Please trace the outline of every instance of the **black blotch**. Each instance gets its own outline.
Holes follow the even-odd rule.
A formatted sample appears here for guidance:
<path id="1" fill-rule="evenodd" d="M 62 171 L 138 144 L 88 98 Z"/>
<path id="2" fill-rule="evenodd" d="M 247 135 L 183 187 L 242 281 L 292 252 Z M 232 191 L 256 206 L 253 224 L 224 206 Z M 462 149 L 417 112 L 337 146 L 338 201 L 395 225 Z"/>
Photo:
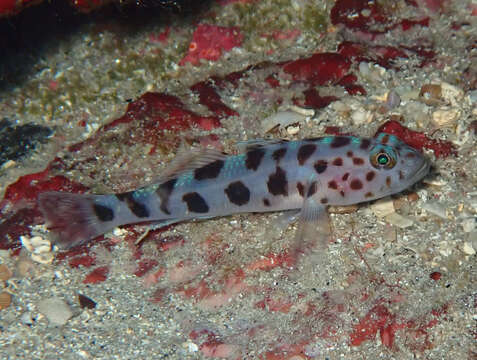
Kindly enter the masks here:
<path id="1" fill-rule="evenodd" d="M 193 193 L 188 193 L 184 195 L 183 195 L 182 199 L 187 205 L 189 211 L 197 213 L 206 213 L 209 211 L 209 207 L 204 199 L 196 192 L 191 192 Z"/>
<path id="2" fill-rule="evenodd" d="M 304 197 L 304 185 L 300 182 L 298 182 L 297 185 L 297 189 L 301 197 Z"/>
<path id="3" fill-rule="evenodd" d="M 93 209 L 95 214 L 99 220 L 104 222 L 108 221 L 112 221 L 114 218 L 114 213 L 112 209 L 108 207 L 101 205 L 97 204 L 93 204 Z"/>
<path id="4" fill-rule="evenodd" d="M 134 200 L 133 192 L 126 192 L 128 193 L 117 194 L 116 196 L 120 201 L 124 201 L 127 205 L 131 212 L 136 216 L 140 218 L 150 217 L 149 216 L 149 212 L 145 205 L 140 203 L 135 198 Z"/>
<path id="5" fill-rule="evenodd" d="M 247 168 L 256 171 L 259 166 L 264 156 L 265 152 L 263 149 L 259 148 L 260 149 L 254 149 L 247 152 L 246 157 L 245 164 Z"/>
<path id="6" fill-rule="evenodd" d="M 288 182 L 287 180 L 285 171 L 279 167 L 277 167 L 275 173 L 272 173 L 269 177 L 267 184 L 269 192 L 273 195 L 279 195 L 288 196 Z"/>
<path id="7" fill-rule="evenodd" d="M 364 150 L 367 150 L 369 147 L 371 143 L 372 142 L 368 139 L 362 139 L 361 141 L 360 148 Z"/>
<path id="8" fill-rule="evenodd" d="M 315 144 L 305 144 L 300 147 L 297 154 L 297 158 L 299 165 L 303 165 L 306 161 L 315 151 L 317 147 Z"/>
<path id="9" fill-rule="evenodd" d="M 336 148 L 345 146 L 349 144 L 351 140 L 349 137 L 337 136 L 335 137 L 334 137 L 330 145 L 332 148 Z"/>
<path id="10" fill-rule="evenodd" d="M 323 160 L 318 160 L 314 165 L 315 169 L 318 174 L 320 174 L 326 171 L 327 167 L 327 161 Z"/>
<path id="11" fill-rule="evenodd" d="M 158 188 L 156 192 L 159 197 L 161 202 L 160 207 L 161 211 L 169 215 L 170 215 L 170 211 L 168 209 L 169 198 L 173 191 L 175 183 L 177 182 L 177 179 L 172 179 L 162 184 L 158 187 Z"/>
<path id="12" fill-rule="evenodd" d="M 200 168 L 195 169 L 194 174 L 194 178 L 197 180 L 214 179 L 218 177 L 222 168 L 224 165 L 224 161 L 222 160 L 216 160 Z"/>
<path id="13" fill-rule="evenodd" d="M 264 206 L 265 206 L 269 207 L 270 205 L 270 201 L 268 199 L 264 198 L 263 201 Z"/>
<path id="14" fill-rule="evenodd" d="M 278 163 L 285 155 L 287 151 L 287 149 L 285 148 L 281 148 L 279 149 L 274 151 L 272 155 L 272 158 Z"/>
<path id="15" fill-rule="evenodd" d="M 248 203 L 250 199 L 250 192 L 248 188 L 240 181 L 236 181 L 229 184 L 227 188 L 224 191 L 226 194 L 231 203 L 241 206 L 244 205 Z"/>
<path id="16" fill-rule="evenodd" d="M 350 183 L 350 188 L 354 190 L 358 190 L 362 189 L 363 185 L 361 181 L 362 180 L 357 179 L 353 179 Z"/>

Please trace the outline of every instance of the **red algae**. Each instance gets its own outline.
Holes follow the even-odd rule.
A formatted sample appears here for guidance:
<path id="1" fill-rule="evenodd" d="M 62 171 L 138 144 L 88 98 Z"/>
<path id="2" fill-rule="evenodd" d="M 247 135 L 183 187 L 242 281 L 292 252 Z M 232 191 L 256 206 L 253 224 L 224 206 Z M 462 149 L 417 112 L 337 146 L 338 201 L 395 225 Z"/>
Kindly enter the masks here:
<path id="1" fill-rule="evenodd" d="M 96 283 L 105 281 L 109 272 L 109 268 L 106 266 L 102 266 L 104 267 L 99 267 L 95 269 L 90 273 L 89 273 L 83 281 L 84 284 L 94 284 Z"/>
<path id="2" fill-rule="evenodd" d="M 150 271 L 159 264 L 157 260 L 153 259 L 142 259 L 138 264 L 138 266 L 134 273 L 137 277 L 142 277 L 147 273 Z"/>
<path id="3" fill-rule="evenodd" d="M 207 24 L 199 24 L 194 32 L 192 40 L 189 46 L 188 54 L 178 64 L 183 65 L 188 62 L 194 65 L 197 65 L 201 59 L 215 61 L 219 59 L 222 55 L 223 51 L 230 51 L 232 48 L 241 46 L 243 40 L 243 36 L 238 27 L 225 27 Z"/>
<path id="4" fill-rule="evenodd" d="M 197 93 L 199 96 L 200 103 L 204 105 L 212 112 L 217 116 L 238 116 L 238 113 L 225 105 L 222 101 L 220 97 L 212 85 L 205 81 L 204 82 L 200 82 L 194 85 L 190 88 L 193 92 Z"/>
<path id="5" fill-rule="evenodd" d="M 402 125 L 397 120 L 390 120 L 378 128 L 376 134 L 382 132 L 391 134 L 396 136 L 409 145 L 419 150 L 424 148 L 433 150 L 435 155 L 437 158 L 446 157 L 453 155 L 458 155 L 454 145 L 450 142 L 431 139 L 423 133 L 412 130 Z"/>
<path id="6" fill-rule="evenodd" d="M 347 58 L 337 53 L 317 53 L 308 58 L 300 59 L 286 63 L 283 67 L 283 71 L 291 75 L 295 81 L 305 81 L 312 85 L 326 85 L 335 83 L 345 75 L 349 69 L 351 64 Z"/>

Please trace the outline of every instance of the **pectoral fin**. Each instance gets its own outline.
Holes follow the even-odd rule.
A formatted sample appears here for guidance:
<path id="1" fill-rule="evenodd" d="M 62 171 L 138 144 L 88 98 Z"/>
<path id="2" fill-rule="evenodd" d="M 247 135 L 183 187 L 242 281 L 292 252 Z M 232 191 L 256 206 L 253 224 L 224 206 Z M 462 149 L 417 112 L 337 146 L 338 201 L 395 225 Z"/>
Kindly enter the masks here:
<path id="1" fill-rule="evenodd" d="M 294 241 L 294 249 L 292 248 L 297 254 L 304 253 L 314 250 L 322 251 L 322 250 L 326 249 L 327 245 L 331 238 L 331 228 L 327 208 L 328 207 L 320 203 L 314 195 L 319 185 L 315 182 L 311 182 L 305 192 L 306 195 L 300 213 L 297 230 Z"/>

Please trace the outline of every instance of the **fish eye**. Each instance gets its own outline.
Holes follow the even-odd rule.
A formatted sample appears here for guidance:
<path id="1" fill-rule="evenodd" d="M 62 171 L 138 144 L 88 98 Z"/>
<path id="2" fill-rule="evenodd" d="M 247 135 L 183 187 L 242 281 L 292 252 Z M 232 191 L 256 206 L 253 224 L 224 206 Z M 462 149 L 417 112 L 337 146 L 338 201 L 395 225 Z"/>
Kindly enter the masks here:
<path id="1" fill-rule="evenodd" d="M 371 156 L 371 164 L 376 168 L 383 168 L 390 169 L 394 167 L 396 163 L 395 159 L 386 152 L 382 151 L 379 152 Z"/>

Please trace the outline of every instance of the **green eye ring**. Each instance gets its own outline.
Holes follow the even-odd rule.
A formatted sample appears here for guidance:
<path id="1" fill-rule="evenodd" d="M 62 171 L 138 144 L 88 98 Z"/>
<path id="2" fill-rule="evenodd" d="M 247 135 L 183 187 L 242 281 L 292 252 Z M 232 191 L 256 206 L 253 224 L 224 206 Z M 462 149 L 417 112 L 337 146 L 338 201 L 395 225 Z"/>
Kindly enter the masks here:
<path id="1" fill-rule="evenodd" d="M 390 159 L 388 155 L 383 153 L 379 153 L 377 157 L 377 163 L 384 166 L 388 164 L 390 161 Z"/>
<path id="2" fill-rule="evenodd" d="M 371 160 L 371 164 L 376 168 L 383 168 L 390 169 L 394 167 L 396 163 L 395 159 L 391 155 L 386 152 L 382 151 L 380 151 L 373 155 L 370 160 Z"/>

